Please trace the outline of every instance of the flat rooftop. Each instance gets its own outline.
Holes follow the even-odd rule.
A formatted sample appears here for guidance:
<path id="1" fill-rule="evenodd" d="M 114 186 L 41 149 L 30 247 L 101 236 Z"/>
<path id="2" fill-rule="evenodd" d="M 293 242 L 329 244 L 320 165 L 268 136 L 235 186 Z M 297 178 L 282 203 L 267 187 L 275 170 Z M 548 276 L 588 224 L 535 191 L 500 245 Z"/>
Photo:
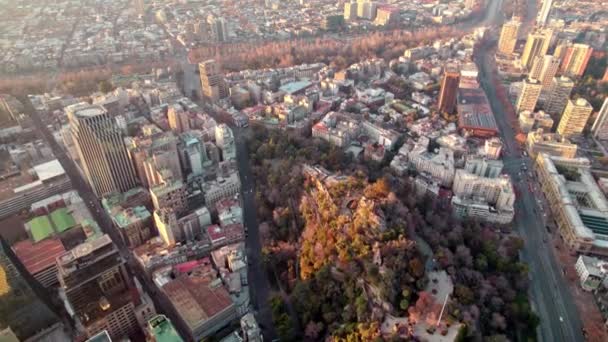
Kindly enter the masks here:
<path id="1" fill-rule="evenodd" d="M 48 268 L 54 265 L 57 257 L 65 253 L 65 249 L 61 241 L 56 238 L 51 239 L 47 239 L 38 243 L 34 243 L 30 240 L 24 240 L 13 244 L 12 249 L 28 271 L 30 274 L 35 274 Z"/>

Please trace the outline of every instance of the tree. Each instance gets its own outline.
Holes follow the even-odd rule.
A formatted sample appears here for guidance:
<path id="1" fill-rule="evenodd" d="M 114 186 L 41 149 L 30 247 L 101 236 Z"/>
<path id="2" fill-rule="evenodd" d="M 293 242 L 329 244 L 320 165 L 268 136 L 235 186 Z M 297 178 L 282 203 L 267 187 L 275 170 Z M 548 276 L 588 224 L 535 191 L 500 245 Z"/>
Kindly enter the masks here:
<path id="1" fill-rule="evenodd" d="M 98 91 L 99 91 L 105 94 L 106 93 L 113 91 L 115 88 L 111 82 L 105 79 L 98 82 Z"/>

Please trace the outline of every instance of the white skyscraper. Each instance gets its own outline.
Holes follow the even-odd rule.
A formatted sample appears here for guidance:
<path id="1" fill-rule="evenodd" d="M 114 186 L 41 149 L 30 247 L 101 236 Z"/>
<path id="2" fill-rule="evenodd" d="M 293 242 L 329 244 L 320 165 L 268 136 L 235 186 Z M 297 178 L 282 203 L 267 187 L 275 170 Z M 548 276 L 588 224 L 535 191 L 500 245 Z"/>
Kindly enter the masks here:
<path id="1" fill-rule="evenodd" d="M 608 139 L 608 98 L 606 98 L 592 127 L 592 133 L 593 137 L 597 139 L 604 140 Z"/>
<path id="2" fill-rule="evenodd" d="M 538 14 L 537 19 L 537 25 L 542 26 L 546 25 L 552 6 L 553 2 L 553 0 L 543 0 L 543 1 L 541 9 Z"/>

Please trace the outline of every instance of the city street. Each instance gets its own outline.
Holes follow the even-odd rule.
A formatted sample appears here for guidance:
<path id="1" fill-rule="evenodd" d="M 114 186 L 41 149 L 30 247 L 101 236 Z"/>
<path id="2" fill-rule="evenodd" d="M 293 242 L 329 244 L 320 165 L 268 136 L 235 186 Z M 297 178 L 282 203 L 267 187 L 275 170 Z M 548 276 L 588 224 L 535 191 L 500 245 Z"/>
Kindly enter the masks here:
<path id="1" fill-rule="evenodd" d="M 519 174 L 523 170 L 522 163 L 526 166 L 528 171 L 533 170 L 533 166 L 529 158 L 522 158 L 515 137 L 515 132 L 493 86 L 492 77 L 494 70 L 493 53 L 484 53 L 476 61 L 479 68 L 481 85 L 485 89 L 497 122 L 504 145 L 504 171 L 512 177 L 518 196 L 515 207 L 516 213 L 514 224 L 524 242 L 521 258 L 528 265 L 531 284 L 530 291 L 533 307 L 540 318 L 539 341 L 583 341 L 580 318 L 578 312 L 568 288 L 567 282 L 562 273 L 562 268 L 558 264 L 550 246 L 545 244 L 551 240 L 545 227 L 542 208 L 536 200 L 535 194 L 529 190 L 536 185 L 536 181 L 524 175 L 521 180 Z M 492 43 L 480 48 L 484 51 L 492 51 Z"/>
<path id="2" fill-rule="evenodd" d="M 40 135 L 48 144 L 69 177 L 71 181 L 73 189 L 77 191 L 79 195 L 85 203 L 92 216 L 99 225 L 102 231 L 110 236 L 110 237 L 119 250 L 123 259 L 127 261 L 128 267 L 132 274 L 137 277 L 143 288 L 151 297 L 156 307 L 157 311 L 166 313 L 171 317 L 177 317 L 176 313 L 166 298 L 167 297 L 155 295 L 156 291 L 156 287 L 152 280 L 140 269 L 136 261 L 132 258 L 131 253 L 124 243 L 118 232 L 114 227 L 111 219 L 102 207 L 100 202 L 89 186 L 72 159 L 56 141 L 41 116 L 46 114 L 35 111 L 30 102 L 26 103 L 27 111 Z M 185 336 L 186 328 L 181 322 L 173 319 L 173 323 L 180 332 Z"/>

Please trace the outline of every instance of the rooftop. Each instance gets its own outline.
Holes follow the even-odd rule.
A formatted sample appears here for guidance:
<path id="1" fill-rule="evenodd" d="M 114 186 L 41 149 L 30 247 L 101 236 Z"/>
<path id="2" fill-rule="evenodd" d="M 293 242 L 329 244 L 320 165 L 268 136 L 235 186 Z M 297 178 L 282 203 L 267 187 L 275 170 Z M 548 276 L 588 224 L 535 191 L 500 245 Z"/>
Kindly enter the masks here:
<path id="1" fill-rule="evenodd" d="M 157 315 L 148 321 L 148 325 L 150 329 L 150 332 L 153 336 L 156 342 L 183 342 L 183 339 L 179 335 L 175 329 L 171 322 L 166 316 L 162 315 Z"/>
<path id="2" fill-rule="evenodd" d="M 75 226 L 76 222 L 72 216 L 69 212 L 67 208 L 59 208 L 51 213 L 49 216 L 54 226 L 56 231 L 59 233 L 63 232 Z"/>
<path id="3" fill-rule="evenodd" d="M 56 238 L 51 239 L 47 239 L 34 244 L 31 240 L 24 240 L 16 243 L 11 247 L 30 274 L 35 274 L 54 265 L 57 257 L 65 253 L 65 249 L 61 241 Z"/>
<path id="4" fill-rule="evenodd" d="M 181 275 L 176 279 L 164 285 L 162 288 L 179 314 L 191 330 L 194 330 L 204 322 L 208 320 L 233 306 L 231 298 L 219 279 L 210 282 L 204 279 L 194 276 Z"/>
<path id="5" fill-rule="evenodd" d="M 54 233 L 51 222 L 48 216 L 38 216 L 27 222 L 27 226 L 29 226 L 31 235 L 34 242 L 38 242 L 50 236 Z"/>

